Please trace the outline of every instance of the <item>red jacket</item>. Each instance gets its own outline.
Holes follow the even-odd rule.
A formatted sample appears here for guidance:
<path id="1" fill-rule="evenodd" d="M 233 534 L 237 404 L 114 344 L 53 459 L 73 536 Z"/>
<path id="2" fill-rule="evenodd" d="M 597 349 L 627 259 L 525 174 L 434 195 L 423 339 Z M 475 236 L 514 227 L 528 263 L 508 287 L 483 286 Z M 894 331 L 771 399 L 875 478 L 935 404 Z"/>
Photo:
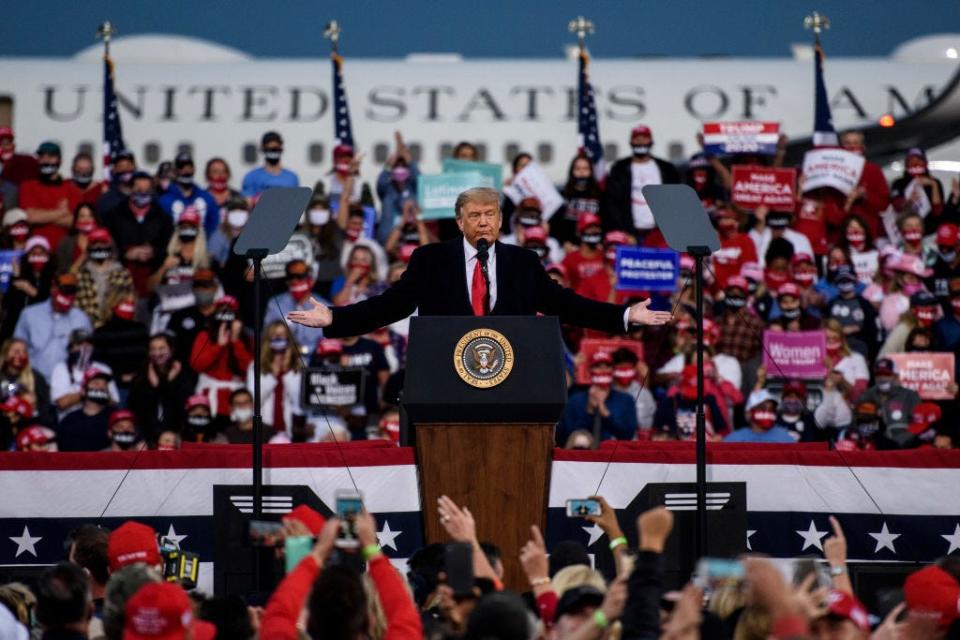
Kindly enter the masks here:
<path id="1" fill-rule="evenodd" d="M 876 163 L 866 162 L 861 177 L 859 184 L 865 191 L 864 196 L 853 203 L 850 210 L 850 214 L 856 214 L 863 218 L 868 225 L 873 238 L 881 237 L 884 233 L 880 214 L 890 205 L 890 191 L 889 186 L 881 168 Z"/>
<path id="2" fill-rule="evenodd" d="M 738 232 L 728 237 L 721 236 L 721 249 L 712 255 L 713 268 L 716 278 L 714 285 L 714 291 L 722 291 L 726 286 L 727 280 L 731 277 L 739 275 L 743 264 L 750 262 L 759 262 L 755 244 L 747 234 Z"/>
<path id="3" fill-rule="evenodd" d="M 197 334 L 192 347 L 189 365 L 195 371 L 206 375 L 217 380 L 226 382 L 243 380 L 249 366 L 253 358 L 242 340 L 231 341 L 226 345 L 220 346 L 215 339 L 211 339 L 209 330 L 202 330 Z M 229 404 L 230 389 L 224 388 L 217 391 L 217 415 L 229 415 L 230 411 Z"/>
<path id="4" fill-rule="evenodd" d="M 262 619 L 259 637 L 263 640 L 296 640 L 300 637 L 296 626 L 301 611 L 313 585 L 321 571 L 312 555 L 308 555 L 279 585 L 271 597 Z M 420 640 L 423 636 L 422 624 L 415 605 L 408 593 L 401 577 L 382 553 L 368 563 L 368 571 L 375 585 L 387 622 L 384 640 Z"/>

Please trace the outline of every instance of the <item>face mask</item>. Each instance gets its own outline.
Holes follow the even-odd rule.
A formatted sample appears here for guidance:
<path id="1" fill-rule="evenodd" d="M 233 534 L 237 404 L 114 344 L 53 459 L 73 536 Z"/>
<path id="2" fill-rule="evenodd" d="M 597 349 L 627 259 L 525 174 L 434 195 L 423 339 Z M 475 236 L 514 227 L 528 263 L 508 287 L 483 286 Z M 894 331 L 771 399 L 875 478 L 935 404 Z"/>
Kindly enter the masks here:
<path id="1" fill-rule="evenodd" d="M 309 211 L 308 215 L 309 223 L 314 226 L 322 226 L 328 223 L 330 219 L 330 210 L 323 208 L 314 208 Z"/>
<path id="2" fill-rule="evenodd" d="M 693 175 L 693 180 L 695 188 L 699 190 L 703 188 L 707 183 L 708 176 L 707 176 L 706 172 L 696 171 Z"/>
<path id="3" fill-rule="evenodd" d="M 934 309 L 921 307 L 913 310 L 913 312 L 919 326 L 924 328 L 929 327 L 934 323 L 936 314 Z"/>
<path id="4" fill-rule="evenodd" d="M 610 373 L 592 373 L 591 376 L 591 384 L 598 386 L 608 386 L 612 383 L 613 377 Z"/>
<path id="5" fill-rule="evenodd" d="M 51 180 L 56 174 L 60 166 L 56 164 L 39 164 L 39 174 L 41 180 Z"/>
<path id="6" fill-rule="evenodd" d="M 228 225 L 236 229 L 240 229 L 245 226 L 249 218 L 249 213 L 244 210 L 233 210 L 228 212 L 226 217 Z"/>
<path id="7" fill-rule="evenodd" d="M 801 315 L 801 309 L 799 307 L 791 309 L 781 309 L 782 316 L 789 320 L 794 320 L 798 319 Z"/>
<path id="8" fill-rule="evenodd" d="M 220 322 L 225 323 L 233 323 L 236 319 L 236 315 L 231 311 L 224 311 L 217 314 L 215 319 Z"/>
<path id="9" fill-rule="evenodd" d="M 733 309 L 739 309 L 743 308 L 746 304 L 746 298 L 736 295 L 738 296 L 728 296 L 724 298 L 724 301 L 727 306 Z"/>
<path id="10" fill-rule="evenodd" d="M 162 367 L 168 363 L 171 359 L 171 353 L 159 353 L 151 356 L 150 357 L 151 362 L 156 366 Z"/>
<path id="11" fill-rule="evenodd" d="M 915 244 L 919 243 L 922 239 L 922 231 L 920 230 L 912 229 L 901 232 L 906 243 L 911 244 Z"/>
<path id="12" fill-rule="evenodd" d="M 97 226 L 93 220 L 88 220 L 86 221 L 80 221 L 75 224 L 75 228 L 79 233 L 84 234 L 88 234 Z"/>
<path id="13" fill-rule="evenodd" d="M 786 272 L 778 271 L 768 271 L 765 275 L 765 282 L 768 288 L 775 292 L 783 284 L 787 282 L 788 278 L 788 274 Z"/>
<path id="14" fill-rule="evenodd" d="M 194 174 L 179 174 L 176 179 L 177 183 L 182 186 L 187 188 L 191 188 L 194 183 Z"/>
<path id="15" fill-rule="evenodd" d="M 636 377 L 636 369 L 631 366 L 627 367 L 617 367 L 614 369 L 613 376 L 619 385 L 628 386 Z"/>
<path id="16" fill-rule="evenodd" d="M 803 413 L 804 405 L 801 400 L 785 400 L 782 405 L 782 412 L 786 418 L 786 416 L 793 416 L 797 419 Z"/>
<path id="17" fill-rule="evenodd" d="M 226 191 L 228 187 L 228 182 L 227 178 L 217 178 L 209 180 L 208 185 L 210 190 L 219 192 Z"/>
<path id="18" fill-rule="evenodd" d="M 856 283 L 846 280 L 841 282 L 836 283 L 836 287 L 839 292 L 843 294 L 849 294 L 855 290 Z"/>
<path id="19" fill-rule="evenodd" d="M 148 192 L 135 192 L 130 195 L 130 200 L 134 208 L 142 209 L 148 207 L 152 200 L 152 195 Z"/>
<path id="20" fill-rule="evenodd" d="M 938 253 L 941 259 L 942 260 L 947 263 L 952 263 L 956 259 L 957 255 L 957 251 L 954 249 L 946 248 L 942 247 L 938 247 Z"/>
<path id="21" fill-rule="evenodd" d="M 367 264 L 359 262 L 352 262 L 348 264 L 348 269 L 353 270 L 358 270 L 363 277 L 371 271 L 371 266 Z"/>
<path id="22" fill-rule="evenodd" d="M 813 272 L 798 272 L 794 274 L 794 280 L 800 285 L 804 287 L 808 287 L 812 285 L 816 278 L 816 274 Z"/>
<path id="23" fill-rule="evenodd" d="M 840 340 L 827 340 L 826 345 L 827 351 L 834 354 L 838 353 L 841 351 L 843 344 Z"/>
<path id="24" fill-rule="evenodd" d="M 10 236 L 17 240 L 22 240 L 28 236 L 30 232 L 29 226 L 26 224 L 16 224 L 9 228 L 7 232 Z"/>
<path id="25" fill-rule="evenodd" d="M 231 415 L 231 420 L 238 423 L 242 423 L 247 421 L 253 417 L 253 410 L 249 408 L 238 408 L 232 410 Z"/>
<path id="26" fill-rule="evenodd" d="M 879 422 L 875 421 L 870 421 L 868 422 L 859 422 L 856 424 L 856 428 L 860 435 L 865 438 L 872 438 L 879 432 Z"/>
<path id="27" fill-rule="evenodd" d="M 198 235 L 198 228 L 191 226 L 183 226 L 178 231 L 178 239 L 183 243 L 187 243 L 194 242 Z"/>
<path id="28" fill-rule="evenodd" d="M 202 307 L 206 307 L 214 303 L 216 291 L 204 290 L 194 290 L 194 297 L 196 305 Z"/>
<path id="29" fill-rule="evenodd" d="M 271 351 L 277 353 L 281 353 L 287 350 L 289 342 L 286 338 L 274 338 L 276 339 L 271 339 L 269 343 Z"/>
<path id="30" fill-rule="evenodd" d="M 585 234 L 581 236 L 581 242 L 591 248 L 594 248 L 600 244 L 602 240 L 601 234 L 595 233 Z"/>
<path id="31" fill-rule="evenodd" d="M 352 242 L 356 241 L 360 236 L 362 230 L 350 227 L 345 230 L 345 235 L 348 240 Z"/>
<path id="32" fill-rule="evenodd" d="M 579 191 L 585 190 L 589 186 L 590 180 L 589 178 L 585 178 L 575 177 L 572 182 L 573 188 Z"/>
<path id="33" fill-rule="evenodd" d="M 28 356 L 18 354 L 9 356 L 7 362 L 9 367 L 17 371 L 24 369 L 27 365 L 28 361 Z"/>
<path id="34" fill-rule="evenodd" d="M 35 254 L 31 253 L 26 259 L 34 271 L 41 271 L 49 261 L 49 256 L 44 253 Z"/>
<path id="35" fill-rule="evenodd" d="M 915 177 L 920 176 L 926 174 L 926 166 L 922 165 L 914 165 L 916 166 L 911 166 L 906 169 L 907 174 Z"/>
<path id="36" fill-rule="evenodd" d="M 312 288 L 312 284 L 309 279 L 298 279 L 290 282 L 288 289 L 295 300 L 300 301 L 306 298 L 310 293 Z"/>
<path id="37" fill-rule="evenodd" d="M 729 237 L 733 235 L 737 230 L 737 223 L 722 222 L 718 224 L 718 231 L 721 235 L 725 237 Z"/>
<path id="38" fill-rule="evenodd" d="M 11 147 L 11 148 L 0 151 L 0 162 L 6 162 L 10 160 L 13 156 L 15 152 L 15 147 Z"/>
<path id="39" fill-rule="evenodd" d="M 633 145 L 632 150 L 633 156 L 640 158 L 648 156 L 650 153 L 651 145 Z"/>
<path id="40" fill-rule="evenodd" d="M 195 429 L 201 431 L 206 429 L 211 424 L 211 420 L 210 416 L 200 415 L 187 416 L 187 423 Z"/>
<path id="41" fill-rule="evenodd" d="M 105 389 L 87 389 L 85 395 L 85 399 L 96 404 L 103 405 L 109 404 L 110 400 L 109 392 Z"/>
<path id="42" fill-rule="evenodd" d="M 335 172 L 341 176 L 347 176 L 351 171 L 351 166 L 350 162 L 339 162 L 334 164 L 334 168 Z"/>
<path id="43" fill-rule="evenodd" d="M 877 380 L 877 386 L 881 392 L 888 393 L 892 389 L 893 383 L 891 380 L 885 380 L 881 381 Z"/>
<path id="44" fill-rule="evenodd" d="M 125 186 L 129 184 L 133 174 L 133 172 L 125 172 L 121 173 L 118 173 L 113 176 L 113 182 L 117 185 L 121 185 Z"/>
<path id="45" fill-rule="evenodd" d="M 411 173 L 407 167 L 399 166 L 393 168 L 391 172 L 391 176 L 393 180 L 399 183 L 405 182 L 409 177 Z"/>
<path id="46" fill-rule="evenodd" d="M 88 253 L 91 260 L 100 263 L 104 262 L 110 258 L 112 253 L 111 248 L 99 246 L 90 249 Z"/>
<path id="47" fill-rule="evenodd" d="M 75 299 L 75 295 L 67 295 L 58 291 L 53 297 L 53 305 L 55 310 L 61 313 L 67 311 L 71 306 L 72 308 Z"/>
<path id="48" fill-rule="evenodd" d="M 768 430 L 773 427 L 776 421 L 776 415 L 774 412 L 767 410 L 756 410 L 752 412 L 752 422 L 758 427 L 764 430 Z"/>
<path id="49" fill-rule="evenodd" d="M 270 149 L 264 151 L 264 158 L 267 164 L 275 165 L 279 163 L 282 155 L 282 150 L 276 149 Z"/>
<path id="50" fill-rule="evenodd" d="M 923 283 L 906 283 L 902 286 L 902 290 L 905 295 L 909 297 L 923 289 Z"/>
<path id="51" fill-rule="evenodd" d="M 542 246 L 529 246 L 525 247 L 535 252 L 541 260 L 547 256 L 548 251 L 546 247 Z"/>
<path id="52" fill-rule="evenodd" d="M 865 245 L 866 238 L 864 233 L 857 231 L 848 231 L 846 235 L 846 239 L 851 246 L 859 250 Z"/>
<path id="53" fill-rule="evenodd" d="M 119 303 L 113 310 L 116 317 L 126 320 L 133 320 L 135 309 L 135 305 L 131 302 L 126 300 Z"/>
<path id="54" fill-rule="evenodd" d="M 616 247 L 608 249 L 605 253 L 605 260 L 609 263 L 614 263 L 616 259 Z"/>
<path id="55" fill-rule="evenodd" d="M 82 175 L 78 174 L 73 176 L 73 182 L 80 188 L 84 189 L 90 185 L 93 179 L 92 174 L 86 174 Z"/>
<path id="56" fill-rule="evenodd" d="M 112 442 L 118 447 L 122 449 L 128 449 L 134 446 L 138 442 L 137 433 L 125 432 L 113 432 L 111 438 Z"/>

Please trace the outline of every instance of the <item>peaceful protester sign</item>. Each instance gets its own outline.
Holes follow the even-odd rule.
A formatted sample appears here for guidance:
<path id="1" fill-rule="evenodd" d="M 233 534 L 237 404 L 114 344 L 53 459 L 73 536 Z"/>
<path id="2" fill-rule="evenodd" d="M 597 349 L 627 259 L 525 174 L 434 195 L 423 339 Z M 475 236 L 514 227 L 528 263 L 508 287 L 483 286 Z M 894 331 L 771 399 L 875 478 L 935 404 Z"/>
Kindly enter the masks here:
<path id="1" fill-rule="evenodd" d="M 825 378 L 827 371 L 824 361 L 826 353 L 826 342 L 824 330 L 812 331 L 785 332 L 779 331 L 764 331 L 763 337 L 764 351 L 764 363 L 768 376 L 812 380 Z"/>

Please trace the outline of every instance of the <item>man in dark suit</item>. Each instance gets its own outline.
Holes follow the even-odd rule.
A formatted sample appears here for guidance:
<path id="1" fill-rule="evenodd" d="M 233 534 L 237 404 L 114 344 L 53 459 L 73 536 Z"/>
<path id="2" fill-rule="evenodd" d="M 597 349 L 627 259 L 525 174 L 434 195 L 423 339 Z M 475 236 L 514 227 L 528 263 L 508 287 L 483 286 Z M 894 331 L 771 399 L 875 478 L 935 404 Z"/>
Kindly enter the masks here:
<path id="1" fill-rule="evenodd" d="M 460 194 L 456 203 L 456 222 L 464 237 L 445 242 L 422 246 L 414 252 L 406 271 L 399 281 L 379 295 L 349 306 L 330 308 L 311 298 L 313 309 L 292 311 L 287 315 L 290 321 L 314 327 L 324 327 L 326 337 L 361 335 L 408 316 L 416 309 L 421 316 L 438 315 L 534 315 L 538 312 L 558 316 L 562 322 L 612 333 L 624 333 L 630 324 L 664 324 L 672 318 L 670 312 L 649 310 L 649 299 L 629 307 L 592 301 L 562 287 L 547 276 L 535 253 L 523 248 L 498 242 L 501 219 L 499 191 L 487 188 L 474 188 Z"/>

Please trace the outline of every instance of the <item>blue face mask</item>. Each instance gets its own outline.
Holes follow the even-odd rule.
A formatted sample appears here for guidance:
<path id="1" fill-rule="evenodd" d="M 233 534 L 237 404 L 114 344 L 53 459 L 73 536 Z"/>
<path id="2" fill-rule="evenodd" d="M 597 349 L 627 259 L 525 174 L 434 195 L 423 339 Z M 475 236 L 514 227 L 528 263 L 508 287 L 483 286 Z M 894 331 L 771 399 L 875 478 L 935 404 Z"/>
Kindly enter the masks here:
<path id="1" fill-rule="evenodd" d="M 152 194 L 145 192 L 135 192 L 131 194 L 130 199 L 132 203 L 135 207 L 142 208 L 149 206 L 152 200 Z"/>
<path id="2" fill-rule="evenodd" d="M 289 341 L 285 338 L 276 338 L 270 340 L 270 348 L 273 352 L 277 353 L 286 351 L 288 347 Z"/>

